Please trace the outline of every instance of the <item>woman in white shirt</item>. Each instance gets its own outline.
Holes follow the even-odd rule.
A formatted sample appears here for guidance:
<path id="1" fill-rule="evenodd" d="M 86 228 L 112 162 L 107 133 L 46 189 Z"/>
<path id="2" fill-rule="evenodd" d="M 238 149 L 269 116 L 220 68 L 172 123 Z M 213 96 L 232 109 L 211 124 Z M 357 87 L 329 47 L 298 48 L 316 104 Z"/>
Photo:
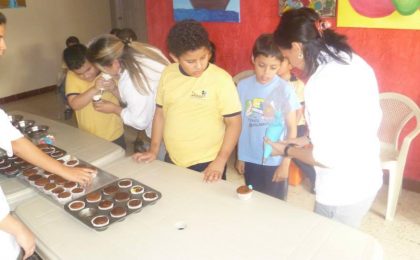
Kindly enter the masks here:
<path id="1" fill-rule="evenodd" d="M 158 84 L 162 71 L 169 63 L 166 57 L 156 47 L 143 43 L 132 41 L 124 41 L 112 35 L 105 35 L 95 39 L 95 40 L 89 44 L 88 59 L 98 67 L 102 71 L 112 76 L 118 83 L 118 88 L 114 92 L 127 107 L 123 107 L 107 102 L 99 102 L 95 104 L 95 110 L 106 113 L 114 113 L 121 116 L 125 124 L 133 127 L 139 130 L 146 130 L 146 134 L 150 139 L 151 135 L 152 122 L 155 109 L 155 98 Z"/>
<path id="2" fill-rule="evenodd" d="M 358 227 L 363 217 L 369 209 L 382 183 L 382 172 L 380 166 L 380 149 L 377 134 L 381 118 L 377 81 L 373 70 L 362 58 L 352 51 L 351 47 L 347 44 L 345 36 L 340 35 L 329 29 L 330 25 L 327 21 L 322 20 L 314 10 L 307 8 L 303 8 L 285 12 L 274 34 L 276 42 L 282 53 L 291 63 L 294 67 L 303 71 L 309 79 L 305 88 L 306 117 L 309 129 L 309 136 L 299 138 L 283 143 L 273 143 L 277 154 L 293 157 L 316 166 L 316 197 L 315 212 L 351 226 Z M 311 142 L 314 148 L 306 149 L 301 147 Z"/>

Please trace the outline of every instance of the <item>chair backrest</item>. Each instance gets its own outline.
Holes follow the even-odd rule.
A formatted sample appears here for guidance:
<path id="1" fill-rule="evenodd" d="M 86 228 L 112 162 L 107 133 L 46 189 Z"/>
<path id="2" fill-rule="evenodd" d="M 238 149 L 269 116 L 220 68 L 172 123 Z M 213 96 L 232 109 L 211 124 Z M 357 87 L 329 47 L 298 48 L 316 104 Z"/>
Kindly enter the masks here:
<path id="1" fill-rule="evenodd" d="M 254 74 L 255 74 L 254 70 L 247 70 L 240 72 L 233 77 L 233 80 L 236 85 L 237 85 L 239 81 Z"/>
<path id="2" fill-rule="evenodd" d="M 380 127 L 378 133 L 378 137 L 383 145 L 392 146 L 393 150 L 398 151 L 402 157 L 407 155 L 409 146 L 411 142 L 420 132 L 420 109 L 416 103 L 408 97 L 398 93 L 388 92 L 380 94 L 380 103 L 383 115 Z M 404 138 L 400 148 L 398 146 L 399 139 L 402 131 L 410 120 L 414 118 L 416 122 L 415 128 L 407 134 Z"/>

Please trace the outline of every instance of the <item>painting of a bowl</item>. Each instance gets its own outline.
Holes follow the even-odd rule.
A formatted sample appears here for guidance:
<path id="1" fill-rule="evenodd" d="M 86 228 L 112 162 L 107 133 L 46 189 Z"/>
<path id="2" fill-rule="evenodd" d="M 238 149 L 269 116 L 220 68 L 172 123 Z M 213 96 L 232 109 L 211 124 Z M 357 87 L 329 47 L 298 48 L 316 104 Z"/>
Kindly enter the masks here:
<path id="1" fill-rule="evenodd" d="M 218 10 L 225 10 L 230 0 L 190 0 L 191 4 L 192 5 L 194 9 L 199 9 Z"/>

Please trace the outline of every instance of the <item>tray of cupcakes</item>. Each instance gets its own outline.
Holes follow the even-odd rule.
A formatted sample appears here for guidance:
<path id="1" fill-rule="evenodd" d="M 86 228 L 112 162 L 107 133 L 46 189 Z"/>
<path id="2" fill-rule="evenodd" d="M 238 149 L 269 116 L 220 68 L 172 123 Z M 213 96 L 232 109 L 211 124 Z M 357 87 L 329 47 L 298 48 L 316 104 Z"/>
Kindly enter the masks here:
<path id="1" fill-rule="evenodd" d="M 35 166 L 27 162 L 19 157 L 15 155 L 11 157 L 7 157 L 5 154 L 4 156 L 0 157 L 0 174 L 10 178 L 11 177 L 15 177 L 22 173 L 23 170 L 30 169 L 34 167 Z"/>
<path id="2" fill-rule="evenodd" d="M 127 178 L 118 180 L 85 195 L 71 201 L 64 205 L 64 209 L 74 217 L 89 227 L 101 232 L 106 229 L 112 224 L 123 220 L 130 214 L 139 212 L 145 207 L 153 204 L 162 197 L 161 193 L 156 190 L 133 179 Z"/>
<path id="3" fill-rule="evenodd" d="M 23 170 L 21 175 L 17 176 L 21 181 L 36 189 L 40 194 L 54 202 L 56 204 L 62 207 L 66 203 L 73 199 L 77 199 L 85 194 L 117 179 L 118 178 L 98 168 L 71 155 L 67 154 L 57 160 L 69 167 L 77 167 L 90 168 L 96 171 L 92 184 L 88 187 L 82 187 L 74 182 L 66 180 L 62 177 L 44 170 L 38 167 L 34 167 L 29 169 Z"/>

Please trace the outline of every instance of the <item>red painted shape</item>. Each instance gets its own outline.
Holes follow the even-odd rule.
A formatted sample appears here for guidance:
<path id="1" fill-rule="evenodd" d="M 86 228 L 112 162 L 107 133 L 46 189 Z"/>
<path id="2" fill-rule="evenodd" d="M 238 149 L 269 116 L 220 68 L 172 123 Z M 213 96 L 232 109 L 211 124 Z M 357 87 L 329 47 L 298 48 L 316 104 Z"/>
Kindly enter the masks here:
<path id="1" fill-rule="evenodd" d="M 389 15 L 396 10 L 394 4 L 393 6 L 392 0 L 349 0 L 350 3 L 356 12 L 363 16 L 374 18 L 384 17 Z"/>
<path id="2" fill-rule="evenodd" d="M 347 35 L 349 42 L 355 51 L 363 57 L 374 69 L 377 77 L 381 92 L 397 92 L 408 96 L 420 105 L 420 40 L 420 30 L 365 29 L 361 28 L 337 28 L 337 32 Z M 278 0 L 255 1 L 251 0 L 241 0 L 241 23 L 203 23 L 217 47 L 216 63 L 233 75 L 243 70 L 252 69 L 251 62 L 251 52 L 254 41 L 262 33 L 269 33 L 274 31 L 280 19 L 278 15 Z M 170 28 L 174 23 L 172 7 L 173 0 L 146 0 L 148 35 L 150 43 L 160 48 L 167 54 L 166 37 Z M 412 144 L 405 169 L 405 178 L 420 180 L 420 137 L 416 137 Z M 331 23 L 335 28 L 335 19 L 330 19 Z"/>

